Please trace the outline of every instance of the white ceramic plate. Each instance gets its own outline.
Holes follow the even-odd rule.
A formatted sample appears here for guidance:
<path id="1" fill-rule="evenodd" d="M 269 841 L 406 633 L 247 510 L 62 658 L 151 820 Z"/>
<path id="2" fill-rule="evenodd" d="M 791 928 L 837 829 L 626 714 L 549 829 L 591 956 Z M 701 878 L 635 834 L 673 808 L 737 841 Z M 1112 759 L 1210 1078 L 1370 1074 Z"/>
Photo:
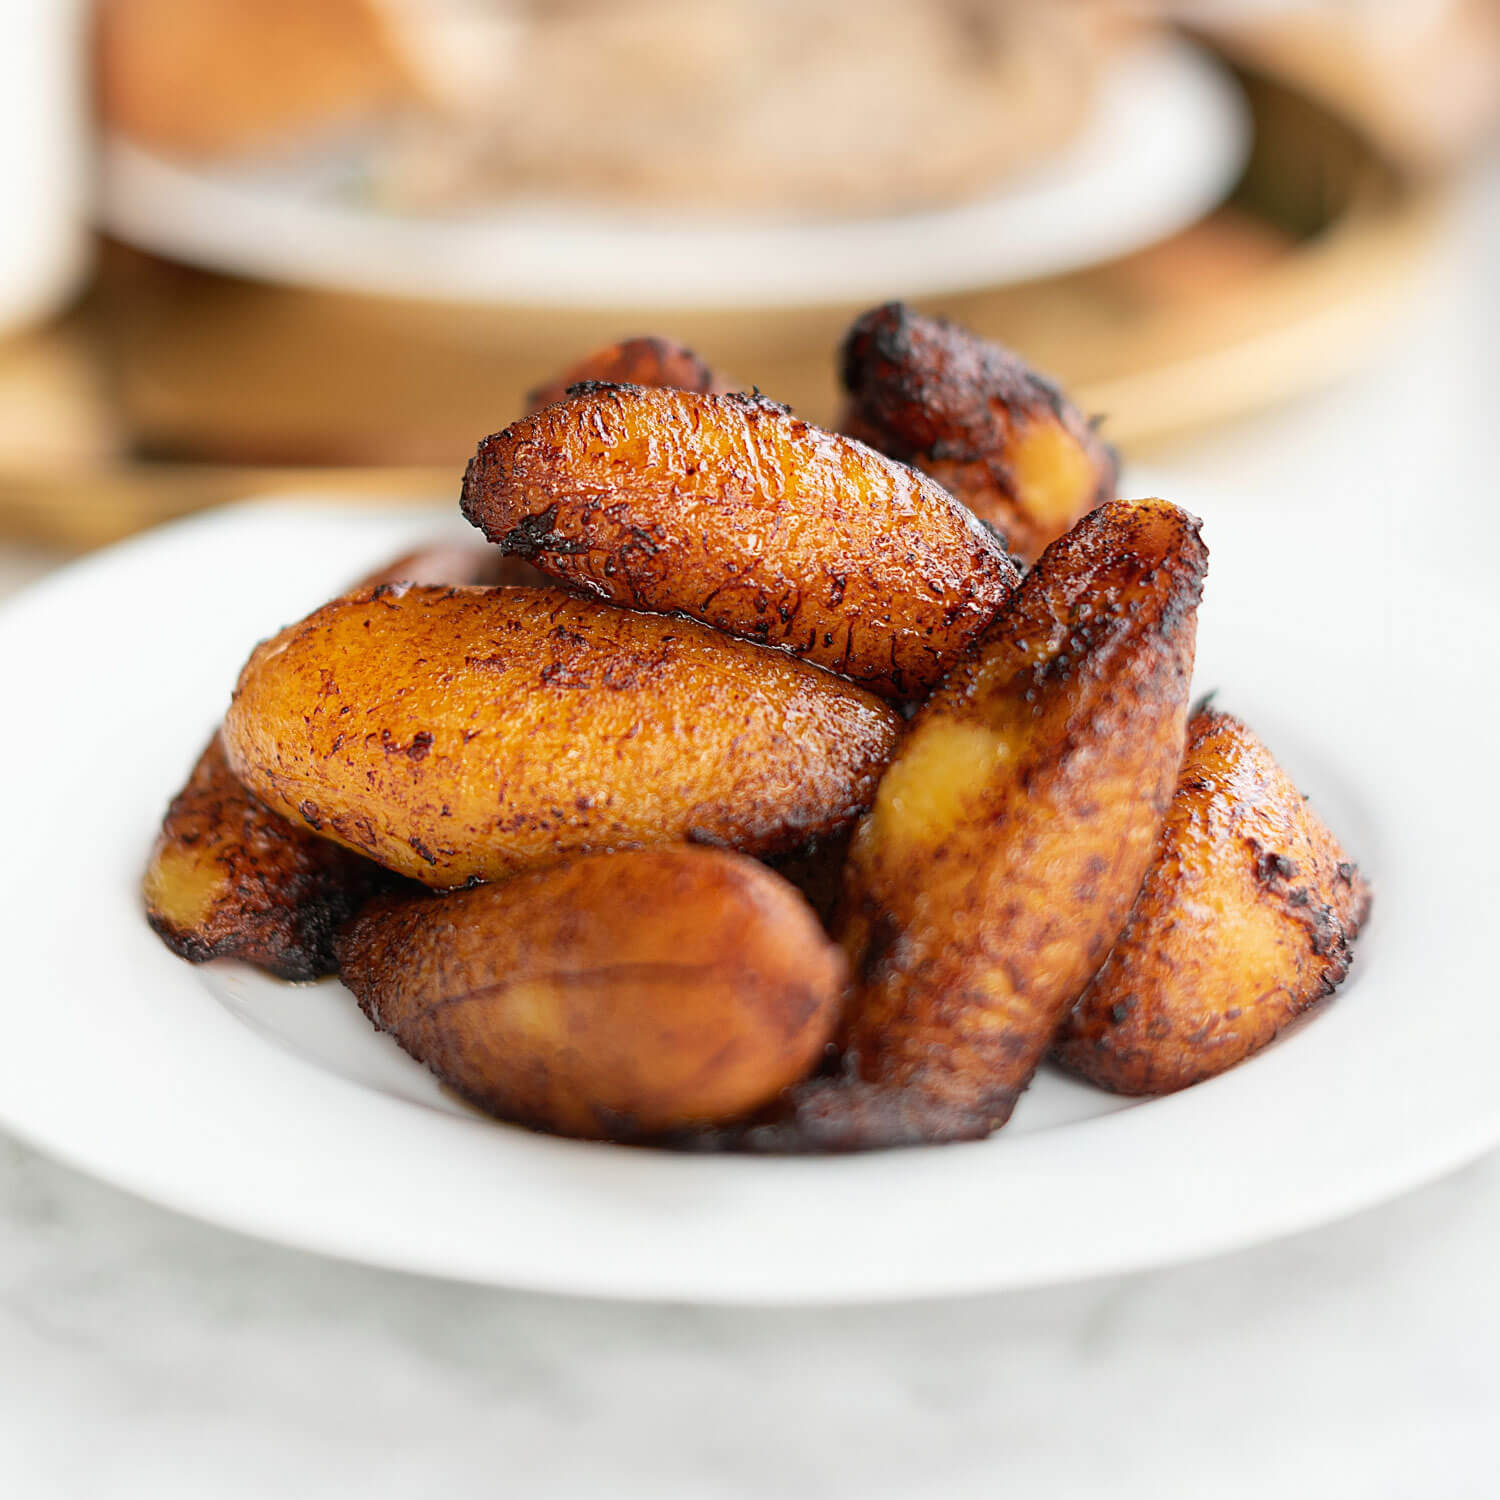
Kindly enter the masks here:
<path id="1" fill-rule="evenodd" d="M 199 168 L 162 159 L 118 139 L 105 148 L 102 220 L 111 233 L 141 248 L 211 269 L 272 281 L 417 299 L 512 305 L 662 307 L 842 304 L 958 291 L 1073 270 L 1154 242 L 1195 221 L 1222 200 L 1243 167 L 1251 134 L 1238 88 L 1219 64 L 1188 44 L 1159 41 L 1126 54 L 1106 77 L 1093 118 L 1067 150 L 995 195 L 935 213 L 813 225 L 756 225 L 638 222 L 541 203 L 470 218 L 407 218 L 379 212 L 357 197 L 358 161 L 326 159 L 261 171 Z"/>
<path id="2" fill-rule="evenodd" d="M 0 1122 L 82 1169 L 191 1214 L 274 1240 L 368 1262 L 477 1281 L 609 1296 L 731 1302 L 833 1302 L 1014 1287 L 1170 1262 L 1308 1226 L 1385 1197 L 1459 1164 L 1500 1138 L 1500 1009 L 1480 942 L 1500 901 L 1494 857 L 1500 826 L 1486 761 L 1498 726 L 1491 689 L 1500 678 L 1500 612 L 1413 570 L 1391 579 L 1378 527 L 1349 535 L 1336 573 L 1301 516 L 1301 547 L 1286 545 L 1292 522 L 1197 497 L 1214 557 L 1201 627 L 1199 682 L 1261 729 L 1373 878 L 1378 897 L 1353 976 L 1334 1004 L 1278 1045 L 1227 1076 L 1165 1100 L 1128 1104 L 1044 1072 L 1006 1130 L 984 1143 L 843 1158 L 704 1158 L 555 1140 L 489 1121 L 452 1102 L 418 1066 L 369 1030 L 340 986 L 283 987 L 232 965 L 195 969 L 169 955 L 143 923 L 137 881 L 162 810 L 212 728 L 248 646 L 416 538 L 454 526 L 451 508 L 408 513 L 278 502 L 225 510 L 138 539 L 66 570 L 0 613 L 0 678 L 7 714 L 0 758 L 10 856 L 0 864 L 10 977 L 0 994 Z"/>

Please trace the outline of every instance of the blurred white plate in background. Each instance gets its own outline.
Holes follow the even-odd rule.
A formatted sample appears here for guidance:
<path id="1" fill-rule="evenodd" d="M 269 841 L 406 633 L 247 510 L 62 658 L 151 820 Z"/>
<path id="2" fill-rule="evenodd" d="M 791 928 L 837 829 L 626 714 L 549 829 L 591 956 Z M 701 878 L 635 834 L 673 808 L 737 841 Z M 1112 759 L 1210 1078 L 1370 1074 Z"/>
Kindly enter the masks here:
<path id="1" fill-rule="evenodd" d="M 103 227 L 133 246 L 200 267 L 272 282 L 426 300 L 553 306 L 679 307 L 842 304 L 954 292 L 1056 274 L 1101 262 L 1166 237 L 1197 220 L 1223 200 L 1245 163 L 1251 135 L 1246 105 L 1230 74 L 1206 53 L 1185 43 L 1159 40 L 1124 53 L 1105 76 L 1094 115 L 1069 149 L 994 195 L 949 209 L 897 217 L 807 225 L 751 225 L 643 222 L 550 204 L 516 206 L 468 218 L 401 218 L 359 201 L 347 160 L 248 170 L 188 166 L 166 160 L 118 138 L 105 148 Z"/>
<path id="2" fill-rule="evenodd" d="M 210 733 L 250 645 L 414 540 L 455 525 L 450 506 L 411 512 L 279 501 L 210 513 L 125 544 L 68 569 L 0 611 L 0 686 L 10 729 L 0 742 L 10 856 L 0 867 L 0 902 L 11 938 L 0 1006 L 0 1124 L 63 1160 L 173 1208 L 265 1238 L 362 1261 L 466 1280 L 595 1295 L 731 1303 L 844 1302 L 1023 1286 L 1164 1264 L 1311 1226 L 1399 1192 L 1460 1164 L 1500 1139 L 1500 1011 L 1484 935 L 1500 902 L 1500 809 L 1484 784 L 1483 752 L 1500 728 L 1491 685 L 1500 679 L 1500 611 L 1419 558 L 1387 553 L 1379 527 L 1319 540 L 1314 520 L 1203 497 L 1212 562 L 1201 624 L 1198 681 L 1261 731 L 1371 876 L 1377 899 L 1351 978 L 1334 1003 L 1280 1043 L 1226 1076 L 1160 1101 L 1122 1101 L 1043 1071 L 1007 1129 L 979 1144 L 827 1158 L 700 1157 L 553 1139 L 481 1118 L 456 1102 L 361 1018 L 340 985 L 279 986 L 237 965 L 194 969 L 171 955 L 145 926 L 138 881 L 163 809 Z"/>

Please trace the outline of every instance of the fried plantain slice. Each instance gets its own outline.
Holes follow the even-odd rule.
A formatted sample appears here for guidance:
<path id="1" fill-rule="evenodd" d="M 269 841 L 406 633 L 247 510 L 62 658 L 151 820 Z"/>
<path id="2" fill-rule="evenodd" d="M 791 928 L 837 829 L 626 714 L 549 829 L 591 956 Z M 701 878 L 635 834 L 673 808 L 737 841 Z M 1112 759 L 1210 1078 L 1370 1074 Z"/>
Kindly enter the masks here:
<path id="1" fill-rule="evenodd" d="M 442 896 L 377 902 L 360 915 L 339 941 L 343 977 L 371 1021 L 465 1097 L 502 1118 L 572 1136 L 633 1141 L 733 1120 L 760 1106 L 813 1069 L 836 1023 L 846 975 L 845 958 L 792 887 L 757 862 L 728 852 L 680 847 L 585 857 L 508 881 Z"/>
<path id="2" fill-rule="evenodd" d="M 1182 756 L 1198 602 L 1207 559 L 1196 519 L 1162 501 L 1108 502 L 1046 551 L 994 628 L 920 710 L 851 843 L 839 928 L 856 986 L 843 1034 L 846 1077 L 816 1080 L 748 1143 L 763 1149 L 847 1149 L 984 1136 L 1006 1121 L 1073 1001 L 1104 959 L 1127 918 L 1159 836 Z"/>
<path id="3" fill-rule="evenodd" d="M 1018 579 L 1000 544 L 938 485 L 847 437 L 824 432 L 764 398 L 603 385 L 575 388 L 566 399 L 482 441 L 463 484 L 462 511 L 486 536 L 560 580 L 636 608 L 688 616 L 718 629 L 801 656 L 889 697 L 919 697 L 931 688 L 1002 607 Z"/>
<path id="4" fill-rule="evenodd" d="M 900 716 L 880 699 L 818 668 L 687 621 L 637 613 L 554 589 L 395 587 L 346 594 L 256 648 L 243 670 L 224 724 L 226 750 L 233 772 L 274 810 L 431 887 L 499 878 L 579 853 L 684 841 L 722 845 L 757 854 L 784 852 L 852 823 L 868 804 L 900 730 Z"/>
<path id="5" fill-rule="evenodd" d="M 671 388 L 703 393 L 727 393 L 737 387 L 715 373 L 691 348 L 660 336 L 639 336 L 596 350 L 556 379 L 532 390 L 527 397 L 527 413 L 533 413 L 564 398 L 574 385 L 593 383 L 620 383 L 655 388 Z"/>
<path id="6" fill-rule="evenodd" d="M 900 303 L 890 303 L 864 314 L 850 329 L 841 353 L 841 378 L 849 400 L 840 428 L 901 462 L 913 464 L 942 484 L 982 520 L 999 528 L 1013 554 L 1028 564 L 1090 509 L 1115 496 L 1119 460 L 1088 419 L 1051 383 L 1010 352 L 946 320 L 922 316 Z"/>
<path id="7" fill-rule="evenodd" d="M 335 971 L 332 934 L 376 890 L 391 887 L 395 879 L 373 863 L 320 837 L 300 822 L 294 824 L 266 807 L 239 784 L 228 767 L 221 735 L 216 734 L 170 806 L 149 860 L 143 886 L 149 923 L 173 952 L 195 964 L 225 957 L 249 962 L 285 980 L 310 980 Z M 524 561 L 482 544 L 433 542 L 391 560 L 366 578 L 366 587 L 395 581 L 511 584 L 541 579 Z"/>
<path id="8" fill-rule="evenodd" d="M 340 926 L 389 878 L 377 865 L 273 814 L 240 785 L 227 766 L 221 737 L 216 733 L 168 810 L 151 856 L 143 886 L 148 922 L 173 952 L 195 964 L 224 957 L 244 960 L 287 980 L 310 980 L 336 971 L 332 939 Z"/>
<path id="9" fill-rule="evenodd" d="M 1290 1023 L 1335 989 L 1348 973 L 1352 946 L 1370 907 L 1367 882 L 1264 745 L 1242 722 L 1208 707 L 1190 722 L 1186 755 L 1159 847 L 1123 933 L 1059 1031 L 1053 1055 L 1065 1068 L 1113 1092 L 1135 1095 L 1169 1093 L 1221 1073 L 1268 1044 Z"/>

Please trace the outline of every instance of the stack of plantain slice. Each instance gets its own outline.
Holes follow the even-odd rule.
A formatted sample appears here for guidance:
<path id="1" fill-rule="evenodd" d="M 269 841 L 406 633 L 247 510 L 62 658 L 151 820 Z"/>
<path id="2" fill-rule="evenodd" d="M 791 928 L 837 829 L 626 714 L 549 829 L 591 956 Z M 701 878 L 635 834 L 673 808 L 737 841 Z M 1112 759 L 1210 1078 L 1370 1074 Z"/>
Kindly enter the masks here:
<path id="1" fill-rule="evenodd" d="M 338 971 L 372 1021 L 469 1099 L 503 1119 L 585 1138 L 773 1151 L 848 1150 L 980 1138 L 1003 1125 L 1049 1051 L 1066 1068 L 1119 1093 L 1167 1092 L 1208 1078 L 1257 1051 L 1343 979 L 1370 900 L 1365 880 L 1249 729 L 1210 706 L 1189 713 L 1197 613 L 1209 559 L 1196 518 L 1163 500 L 1117 500 L 1115 455 L 1062 394 L 1006 351 L 893 303 L 857 320 L 842 351 L 847 432 L 822 431 L 762 395 L 737 393 L 694 354 L 661 338 L 599 351 L 536 395 L 529 414 L 481 442 L 464 478 L 461 510 L 493 545 L 411 553 L 253 650 L 222 726 L 166 818 L 145 879 L 148 920 L 189 961 L 237 957 L 294 980 Z"/>

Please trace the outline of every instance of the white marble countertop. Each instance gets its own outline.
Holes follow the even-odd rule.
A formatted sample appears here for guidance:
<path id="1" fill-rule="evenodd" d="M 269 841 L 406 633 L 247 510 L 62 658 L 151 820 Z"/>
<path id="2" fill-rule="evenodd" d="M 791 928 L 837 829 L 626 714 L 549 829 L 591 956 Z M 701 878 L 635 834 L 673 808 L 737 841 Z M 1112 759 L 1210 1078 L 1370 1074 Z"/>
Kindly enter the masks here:
<path id="1" fill-rule="evenodd" d="M 1500 1421 L 1500 1156 L 1340 1225 L 1190 1267 L 1049 1290 L 923 1305 L 827 1311 L 733 1311 L 613 1305 L 475 1289 L 369 1270 L 266 1246 L 183 1219 L 86 1180 L 0 1136 L 0 1495 L 25 1500 L 71 1497 L 450 1496 L 677 1497 L 1090 1496 L 1262 1500 L 1267 1495 L 1459 1500 L 1500 1493 L 1493 1435 Z M 1430 295 L 1376 367 L 1332 393 L 1174 453 L 1159 467 L 1186 500 L 1225 481 L 1274 505 L 1394 529 L 1401 546 L 1446 550 L 1471 584 L 1494 589 L 1500 462 L 1500 169 L 1471 188 Z M 0 593 L 46 568 L 49 557 L 0 549 Z"/>

